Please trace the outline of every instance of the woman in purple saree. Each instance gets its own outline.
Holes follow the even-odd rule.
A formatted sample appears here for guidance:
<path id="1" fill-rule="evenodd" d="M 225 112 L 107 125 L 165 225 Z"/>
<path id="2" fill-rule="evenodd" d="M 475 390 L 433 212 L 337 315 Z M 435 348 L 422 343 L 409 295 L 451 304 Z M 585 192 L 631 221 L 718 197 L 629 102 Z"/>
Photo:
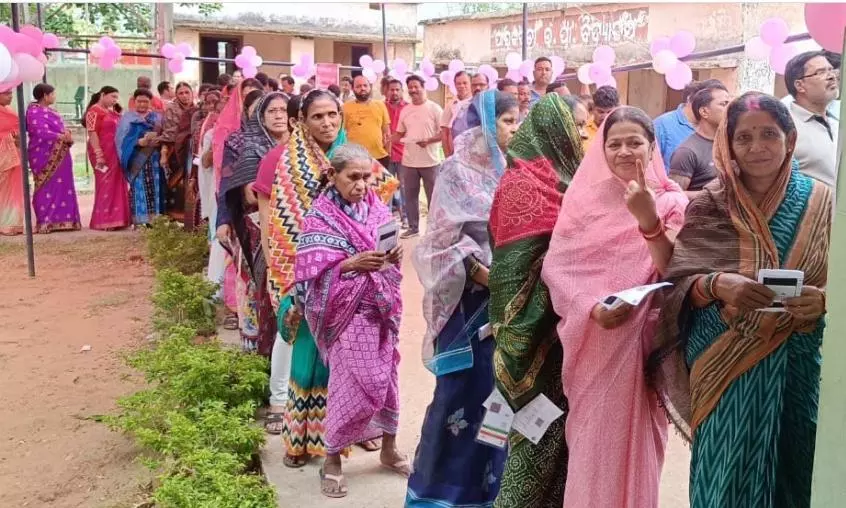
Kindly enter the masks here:
<path id="1" fill-rule="evenodd" d="M 34 180 L 33 208 L 35 212 L 37 233 L 46 233 L 57 231 L 81 229 L 81 220 L 74 182 L 73 167 L 70 151 L 73 142 L 71 134 L 65 127 L 62 117 L 50 107 L 56 102 L 55 88 L 47 84 L 37 84 L 33 90 L 34 102 L 27 108 L 26 117 L 28 140 L 28 157 Z"/>
<path id="2" fill-rule="evenodd" d="M 406 477 L 411 472 L 407 457 L 399 453 L 396 445 L 399 411 L 398 376 L 399 353 L 397 347 L 402 304 L 400 290 L 402 249 L 397 247 L 386 253 L 377 251 L 377 229 L 394 220 L 389 208 L 381 201 L 371 185 L 372 161 L 367 151 L 358 145 L 348 144 L 338 148 L 333 155 L 328 173 L 330 185 L 315 201 L 305 217 L 297 249 L 295 268 L 298 298 L 304 307 L 304 316 L 315 338 L 321 358 L 329 367 L 329 376 L 325 431 L 327 458 L 321 470 L 321 491 L 328 497 L 342 497 L 347 494 L 339 456 L 347 447 L 365 440 L 383 436 L 382 465 Z"/>

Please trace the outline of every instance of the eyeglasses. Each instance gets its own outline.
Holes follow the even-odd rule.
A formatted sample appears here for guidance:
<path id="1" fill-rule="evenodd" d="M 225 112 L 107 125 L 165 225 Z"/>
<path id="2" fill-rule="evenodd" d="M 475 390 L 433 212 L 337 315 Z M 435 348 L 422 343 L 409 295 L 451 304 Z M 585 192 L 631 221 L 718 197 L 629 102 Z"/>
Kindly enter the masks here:
<path id="1" fill-rule="evenodd" d="M 820 77 L 828 77 L 828 75 L 832 75 L 836 76 L 836 69 L 830 67 L 826 68 L 820 69 L 811 74 L 805 75 L 799 79 L 815 78 Z"/>

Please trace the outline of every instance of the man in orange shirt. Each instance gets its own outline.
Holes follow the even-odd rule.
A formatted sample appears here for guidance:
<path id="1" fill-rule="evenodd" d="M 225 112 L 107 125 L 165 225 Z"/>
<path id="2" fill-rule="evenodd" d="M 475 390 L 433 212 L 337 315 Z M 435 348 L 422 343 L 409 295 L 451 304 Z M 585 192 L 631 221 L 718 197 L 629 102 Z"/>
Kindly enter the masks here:
<path id="1" fill-rule="evenodd" d="M 390 118 L 384 102 L 372 100 L 371 95 L 371 85 L 365 76 L 359 75 L 353 79 L 353 89 L 355 100 L 344 103 L 343 108 L 344 120 L 348 141 L 362 146 L 388 170 L 390 163 L 390 157 L 387 149 L 390 137 Z"/>
<path id="2" fill-rule="evenodd" d="M 144 76 L 138 76 L 136 84 L 138 89 L 145 89 L 152 92 L 152 83 L 151 78 Z M 151 104 L 151 110 L 160 113 L 164 113 L 164 105 L 161 99 L 154 95 Z M 135 111 L 134 97 L 130 97 L 128 104 L 128 111 Z"/>

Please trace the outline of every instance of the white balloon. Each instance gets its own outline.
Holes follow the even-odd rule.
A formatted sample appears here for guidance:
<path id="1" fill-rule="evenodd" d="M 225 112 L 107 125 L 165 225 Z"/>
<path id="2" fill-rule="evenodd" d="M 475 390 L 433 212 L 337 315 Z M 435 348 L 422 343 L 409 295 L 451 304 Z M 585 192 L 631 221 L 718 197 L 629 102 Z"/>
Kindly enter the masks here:
<path id="1" fill-rule="evenodd" d="M 362 71 L 362 75 L 372 84 L 376 82 L 377 80 L 377 76 L 374 70 L 370 68 L 364 68 Z"/>
<path id="2" fill-rule="evenodd" d="M 11 72 L 12 58 L 10 53 L 4 44 L 0 44 L 0 82 L 4 81 L 8 77 Z"/>
<path id="3" fill-rule="evenodd" d="M 675 54 L 670 50 L 662 50 L 657 52 L 653 60 L 653 69 L 660 74 L 665 74 L 672 70 L 679 61 Z"/>

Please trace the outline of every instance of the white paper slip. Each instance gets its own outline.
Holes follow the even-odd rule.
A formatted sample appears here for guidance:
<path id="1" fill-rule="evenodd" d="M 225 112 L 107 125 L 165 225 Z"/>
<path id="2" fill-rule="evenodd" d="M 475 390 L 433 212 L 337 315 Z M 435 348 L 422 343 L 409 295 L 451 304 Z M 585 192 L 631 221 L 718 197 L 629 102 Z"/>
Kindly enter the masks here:
<path id="1" fill-rule="evenodd" d="M 606 309 L 611 310 L 625 303 L 635 306 L 639 305 L 649 294 L 658 289 L 673 285 L 667 281 L 655 284 L 640 286 L 618 292 L 602 299 L 601 303 Z"/>
<path id="2" fill-rule="evenodd" d="M 804 272 L 797 270 L 767 269 L 761 269 L 758 273 L 758 282 L 766 286 L 776 293 L 772 306 L 761 310 L 765 312 L 784 312 L 783 300 L 789 298 L 800 296 L 804 282 Z"/>
<path id="3" fill-rule="evenodd" d="M 391 220 L 378 228 L 377 233 L 377 238 L 378 242 L 377 251 L 386 253 L 398 246 L 398 238 L 399 228 L 397 223 L 395 220 Z"/>
<path id="4" fill-rule="evenodd" d="M 513 428 L 532 442 L 537 445 L 551 423 L 563 415 L 563 411 L 560 409 L 544 395 L 541 393 L 514 415 L 513 422 Z"/>
<path id="5" fill-rule="evenodd" d="M 508 403 L 498 390 L 495 387 L 493 391 L 483 404 L 486 409 L 485 415 L 476 437 L 476 440 L 482 443 L 500 448 L 504 448 L 507 443 L 507 438 L 512 426 L 514 418 L 514 414 Z"/>
<path id="6" fill-rule="evenodd" d="M 479 329 L 478 333 L 479 335 L 479 340 L 482 341 L 492 336 L 492 328 L 489 322 Z"/>

